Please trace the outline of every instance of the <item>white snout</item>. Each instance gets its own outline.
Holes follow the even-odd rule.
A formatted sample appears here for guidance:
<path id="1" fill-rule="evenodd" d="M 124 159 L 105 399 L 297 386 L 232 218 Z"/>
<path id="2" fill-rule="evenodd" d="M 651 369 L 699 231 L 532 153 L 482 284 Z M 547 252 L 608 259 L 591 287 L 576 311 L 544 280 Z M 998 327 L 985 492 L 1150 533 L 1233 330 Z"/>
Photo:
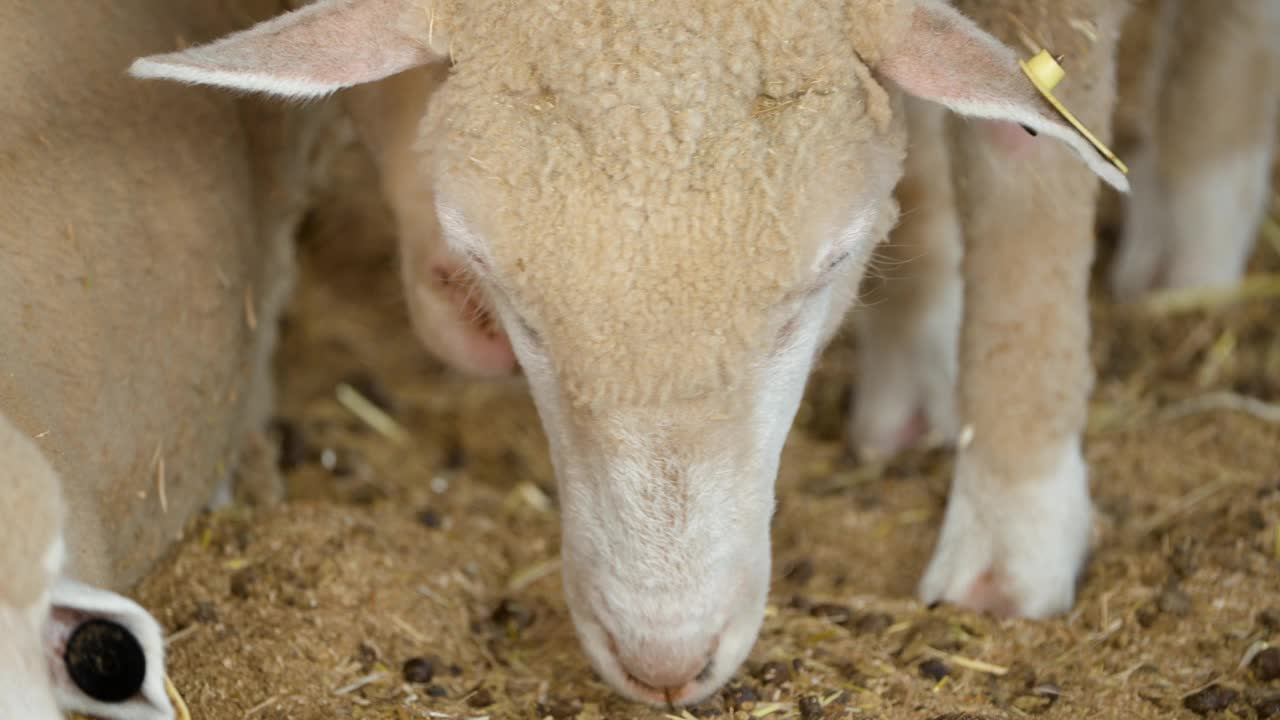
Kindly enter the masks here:
<path id="1" fill-rule="evenodd" d="M 680 404 L 636 407 L 576 402 L 560 388 L 553 361 L 521 328 L 510 308 L 498 304 L 546 429 L 558 482 L 562 521 L 561 553 L 566 601 L 583 648 L 599 675 L 622 695 L 637 702 L 674 707 L 699 703 L 723 686 L 746 659 L 762 625 L 770 578 L 770 524 L 775 506 L 774 489 L 781 452 L 819 346 L 839 324 L 826 317 L 831 290 L 819 293 L 800 315 L 791 339 L 756 367 L 750 385 Z"/>
<path id="2" fill-rule="evenodd" d="M 585 651 L 599 675 L 625 697 L 639 702 L 673 707 L 698 703 L 723 686 L 746 658 L 762 624 L 770 577 L 769 522 L 773 506 L 772 467 L 765 465 L 766 474 L 747 473 L 739 463 L 709 461 L 668 467 L 668 473 L 649 473 L 640 469 L 663 465 L 646 451 L 643 462 L 612 461 L 607 483 L 579 481 L 572 465 L 562 486 L 564 520 L 561 552 L 566 600 Z M 658 450 L 638 437 L 632 436 L 631 450 Z"/>
<path id="3" fill-rule="evenodd" d="M 717 691 L 741 665 L 752 647 L 763 620 L 768 580 L 768 564 L 734 586 L 711 587 L 688 593 L 651 593 L 590 592 L 588 599 L 571 592 L 570 608 L 583 646 L 596 671 L 619 692 L 633 701 L 672 707 L 696 704 Z"/>

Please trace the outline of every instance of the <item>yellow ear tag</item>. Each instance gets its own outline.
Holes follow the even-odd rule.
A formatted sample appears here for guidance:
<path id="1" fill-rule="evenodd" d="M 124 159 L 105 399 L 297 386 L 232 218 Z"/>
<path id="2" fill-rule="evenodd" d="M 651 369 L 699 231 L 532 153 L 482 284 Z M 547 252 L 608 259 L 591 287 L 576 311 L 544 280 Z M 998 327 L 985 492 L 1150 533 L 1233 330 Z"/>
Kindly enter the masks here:
<path id="1" fill-rule="evenodd" d="M 1057 61 L 1046 50 L 1042 51 L 1028 61 L 1019 61 L 1021 68 L 1044 98 L 1110 162 L 1124 174 L 1128 175 L 1128 167 L 1102 143 L 1051 93 L 1065 76 L 1065 71 Z"/>

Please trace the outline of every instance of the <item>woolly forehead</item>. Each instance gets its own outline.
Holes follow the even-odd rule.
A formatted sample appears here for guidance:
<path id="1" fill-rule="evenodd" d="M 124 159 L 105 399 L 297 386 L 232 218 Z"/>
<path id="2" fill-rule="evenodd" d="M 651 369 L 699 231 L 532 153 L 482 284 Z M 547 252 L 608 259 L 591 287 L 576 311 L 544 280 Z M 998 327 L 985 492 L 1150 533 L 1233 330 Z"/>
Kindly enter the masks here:
<path id="1" fill-rule="evenodd" d="M 581 384 L 581 395 L 616 394 L 622 385 L 649 399 L 698 396 L 738 382 L 729 369 L 745 369 L 761 359 L 795 297 L 839 252 L 861 252 L 882 238 L 893 218 L 889 196 L 901 162 L 901 133 L 879 131 L 866 115 L 864 95 L 846 91 L 811 93 L 778 102 L 763 98 L 717 109 L 715 115 L 700 118 L 695 133 L 688 113 L 620 105 L 584 121 L 576 114 L 581 98 L 568 102 L 545 96 L 471 103 L 466 112 L 441 113 L 449 129 L 432 135 L 449 139 L 435 156 L 437 182 L 451 242 L 482 260 L 480 276 L 542 335 L 562 377 Z M 602 378 L 624 381 L 603 391 Z"/>
<path id="2" fill-rule="evenodd" d="M 450 242 L 482 261 L 481 278 L 541 335 L 562 379 L 599 390 L 602 378 L 620 379 L 645 398 L 700 395 L 739 381 L 728 368 L 749 368 L 769 346 L 793 296 L 804 288 L 833 255 L 881 240 L 890 191 L 900 172 L 903 138 L 887 98 L 831 18 L 808 18 L 802 23 L 750 15 L 733 3 L 694 3 L 675 19 L 656 17 L 658 4 L 643 3 L 644 18 L 621 18 L 615 2 L 609 12 L 579 15 L 617 28 L 542 33 L 537 41 L 514 41 L 504 20 L 496 38 L 456 30 L 454 73 L 432 101 L 425 131 Z M 535 13 L 545 4 L 523 3 L 516 13 Z M 711 17 L 711 8 L 734 17 Z"/>

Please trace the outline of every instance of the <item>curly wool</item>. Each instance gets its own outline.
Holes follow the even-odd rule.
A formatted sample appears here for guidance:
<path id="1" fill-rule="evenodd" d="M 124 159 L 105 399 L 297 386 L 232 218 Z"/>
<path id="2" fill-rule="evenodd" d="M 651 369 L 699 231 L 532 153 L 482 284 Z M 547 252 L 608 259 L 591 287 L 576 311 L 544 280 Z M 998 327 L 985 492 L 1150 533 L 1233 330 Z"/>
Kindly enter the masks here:
<path id="1" fill-rule="evenodd" d="M 767 308 L 782 305 L 821 244 L 842 226 L 861 197 L 883 196 L 900 171 L 904 141 L 887 92 L 873 77 L 859 52 L 877 53 L 894 3 L 785 0 L 747 4 L 728 2 L 665 3 L 583 0 L 543 3 L 491 0 L 451 4 L 441 13 L 456 66 L 450 80 L 432 101 L 423 148 L 432 152 L 437 137 L 448 140 L 432 157 L 438 185 L 487 239 L 486 250 L 510 294 L 542 335 L 554 337 L 556 368 L 577 400 L 646 403 L 695 398 L 733 387 L 748 368 L 741 362 L 770 338 Z"/>

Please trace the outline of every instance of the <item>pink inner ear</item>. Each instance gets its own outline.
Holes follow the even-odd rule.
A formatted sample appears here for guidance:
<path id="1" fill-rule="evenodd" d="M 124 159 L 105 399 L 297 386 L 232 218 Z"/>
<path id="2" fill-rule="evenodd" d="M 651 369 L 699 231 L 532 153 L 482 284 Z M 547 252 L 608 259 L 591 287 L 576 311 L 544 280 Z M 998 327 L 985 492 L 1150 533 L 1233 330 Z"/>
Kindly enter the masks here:
<path id="1" fill-rule="evenodd" d="M 439 59 L 441 54 L 429 46 L 427 38 L 411 37 L 402 31 L 403 15 L 413 4 L 407 0 L 322 0 L 212 43 L 183 51 L 136 60 L 130 72 L 139 77 L 163 78 L 291 96 L 320 95 L 346 87 L 375 81 Z"/>
<path id="2" fill-rule="evenodd" d="M 68 639 L 76 627 L 91 617 L 86 613 L 70 608 L 53 606 L 44 629 L 44 652 L 49 671 L 55 685 L 62 687 L 69 687 L 73 684 L 68 674 L 64 660 Z"/>
<path id="3" fill-rule="evenodd" d="M 43 641 L 51 679 L 58 702 L 63 709 L 93 716 L 160 717 L 172 712 L 163 684 L 165 664 L 164 641 L 160 626 L 148 612 L 134 601 L 111 592 L 83 584 L 64 577 L 56 581 L 52 595 L 52 606 L 44 628 Z M 130 699 L 107 707 L 89 697 L 76 686 L 67 668 L 65 657 L 69 640 L 75 631 L 84 623 L 95 619 L 107 620 L 125 627 L 141 647 L 146 663 L 146 673 L 141 690 Z"/>
<path id="4" fill-rule="evenodd" d="M 434 282 L 427 291 L 438 307 L 433 315 L 435 328 L 444 346 L 437 350 L 454 368 L 466 373 L 482 377 L 506 375 L 516 369 L 517 361 L 508 337 L 493 313 L 470 283 L 459 266 L 452 262 L 447 261 L 431 267 L 431 278 Z"/>
<path id="5" fill-rule="evenodd" d="M 45 629 L 45 647 L 48 652 L 55 653 L 60 657 L 65 651 L 66 643 L 73 630 L 80 624 L 92 617 L 84 612 L 70 608 L 54 606 L 51 610 Z"/>
<path id="6" fill-rule="evenodd" d="M 993 146 L 1011 156 L 1018 157 L 1025 155 L 1035 146 L 1036 137 L 1019 123 L 999 121 L 985 121 L 984 126 L 984 132 L 991 142 Z"/>
<path id="7" fill-rule="evenodd" d="M 915 0 L 908 27 L 877 67 L 877 71 L 911 94 L 940 104 L 963 115 L 1024 125 L 1065 144 L 1077 153 L 1092 171 L 1120 191 L 1128 192 L 1128 180 L 1074 127 L 1062 120 L 1022 71 L 1015 53 L 957 11 L 937 0 Z"/>
<path id="8" fill-rule="evenodd" d="M 1043 111 L 1042 103 L 1034 88 L 1021 73 L 1014 53 L 959 12 L 929 0 L 921 0 L 913 10 L 909 30 L 878 69 L 912 95 L 950 106 L 979 104 L 1022 105 Z"/>

